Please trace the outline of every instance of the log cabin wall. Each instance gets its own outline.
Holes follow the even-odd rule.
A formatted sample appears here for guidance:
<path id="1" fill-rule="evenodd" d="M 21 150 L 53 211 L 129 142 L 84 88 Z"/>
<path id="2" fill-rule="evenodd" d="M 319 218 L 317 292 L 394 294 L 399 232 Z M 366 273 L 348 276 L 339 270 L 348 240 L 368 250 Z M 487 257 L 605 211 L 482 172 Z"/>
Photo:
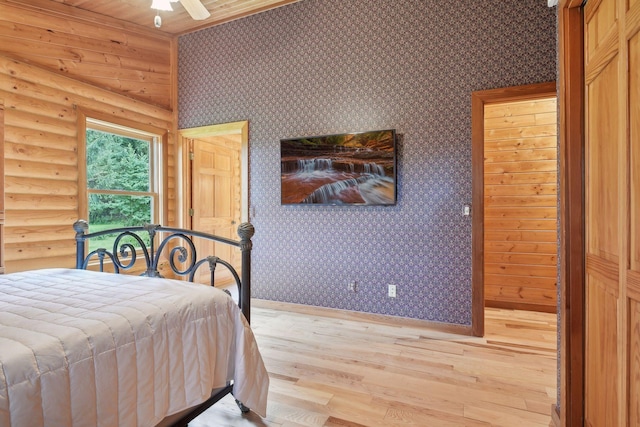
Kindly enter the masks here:
<path id="1" fill-rule="evenodd" d="M 172 107 L 172 68 L 171 61 L 172 39 L 160 32 L 139 27 L 103 16 L 62 5 L 51 2 L 46 13 L 38 7 L 14 0 L 0 0 L 0 51 L 6 55 L 108 90 L 148 103 L 154 104 L 168 109 Z"/>
<path id="2" fill-rule="evenodd" d="M 114 21 L 83 13 L 64 14 L 65 8 L 46 14 L 35 8 L 5 0 L 0 0 L 0 99 L 4 99 L 5 119 L 5 198 L 6 220 L 4 239 L 4 253 L 7 272 L 57 266 L 73 266 L 75 246 L 72 224 L 83 213 L 84 185 L 78 171 L 80 148 L 77 143 L 84 128 L 84 114 L 88 113 L 162 130 L 166 133 L 164 140 L 164 222 L 172 226 L 175 222 L 175 121 L 172 106 L 175 100 L 175 91 L 170 83 L 175 77 L 171 64 L 175 47 L 174 41 L 159 33 L 119 25 Z"/>
<path id="3" fill-rule="evenodd" d="M 0 274 L 4 274 L 5 270 L 4 263 L 4 248 L 3 244 L 4 240 L 4 226 L 5 220 L 4 197 L 4 156 L 4 101 L 0 98 Z"/>

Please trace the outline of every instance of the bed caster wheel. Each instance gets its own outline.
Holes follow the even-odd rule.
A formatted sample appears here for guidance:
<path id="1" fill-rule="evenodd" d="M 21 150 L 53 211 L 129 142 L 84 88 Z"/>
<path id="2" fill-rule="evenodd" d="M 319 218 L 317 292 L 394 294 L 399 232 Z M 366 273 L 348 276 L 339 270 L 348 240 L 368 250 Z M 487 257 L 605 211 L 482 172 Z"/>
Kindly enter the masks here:
<path id="1" fill-rule="evenodd" d="M 236 399 L 236 403 L 238 406 L 241 412 L 241 413 L 245 414 L 249 412 L 250 412 L 250 408 L 246 407 L 243 403 Z"/>

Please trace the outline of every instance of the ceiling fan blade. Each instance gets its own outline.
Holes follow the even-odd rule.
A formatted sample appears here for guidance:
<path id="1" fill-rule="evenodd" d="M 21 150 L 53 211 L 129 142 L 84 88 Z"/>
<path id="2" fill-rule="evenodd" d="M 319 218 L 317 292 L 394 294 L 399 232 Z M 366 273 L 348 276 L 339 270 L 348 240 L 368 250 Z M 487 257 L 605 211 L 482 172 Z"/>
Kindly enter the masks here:
<path id="1" fill-rule="evenodd" d="M 185 9 L 190 15 L 194 20 L 203 20 L 210 17 L 210 13 L 201 2 L 200 0 L 179 0 Z"/>

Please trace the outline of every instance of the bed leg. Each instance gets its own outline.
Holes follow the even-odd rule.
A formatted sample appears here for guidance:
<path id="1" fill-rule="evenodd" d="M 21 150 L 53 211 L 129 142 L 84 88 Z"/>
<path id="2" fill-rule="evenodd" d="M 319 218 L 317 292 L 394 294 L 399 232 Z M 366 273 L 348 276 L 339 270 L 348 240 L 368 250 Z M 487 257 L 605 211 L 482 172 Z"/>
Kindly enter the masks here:
<path id="1" fill-rule="evenodd" d="M 236 399 L 235 400 L 235 401 L 238 406 L 240 410 L 243 414 L 250 412 L 250 408 L 246 407 L 243 403 Z"/>

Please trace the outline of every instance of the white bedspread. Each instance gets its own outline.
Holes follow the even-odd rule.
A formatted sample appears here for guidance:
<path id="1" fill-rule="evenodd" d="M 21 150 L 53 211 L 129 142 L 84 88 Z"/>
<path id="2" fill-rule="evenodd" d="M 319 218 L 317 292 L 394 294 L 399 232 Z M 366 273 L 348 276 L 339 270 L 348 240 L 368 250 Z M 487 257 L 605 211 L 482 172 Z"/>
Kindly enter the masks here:
<path id="1" fill-rule="evenodd" d="M 68 269 L 48 269 L 0 275 L 0 427 L 66 426 L 153 426 L 166 416 L 200 403 L 209 397 L 213 388 L 222 387 L 231 379 L 234 383 L 234 396 L 260 415 L 265 416 L 268 385 L 268 377 L 251 330 L 233 300 L 219 289 L 178 281 Z"/>

